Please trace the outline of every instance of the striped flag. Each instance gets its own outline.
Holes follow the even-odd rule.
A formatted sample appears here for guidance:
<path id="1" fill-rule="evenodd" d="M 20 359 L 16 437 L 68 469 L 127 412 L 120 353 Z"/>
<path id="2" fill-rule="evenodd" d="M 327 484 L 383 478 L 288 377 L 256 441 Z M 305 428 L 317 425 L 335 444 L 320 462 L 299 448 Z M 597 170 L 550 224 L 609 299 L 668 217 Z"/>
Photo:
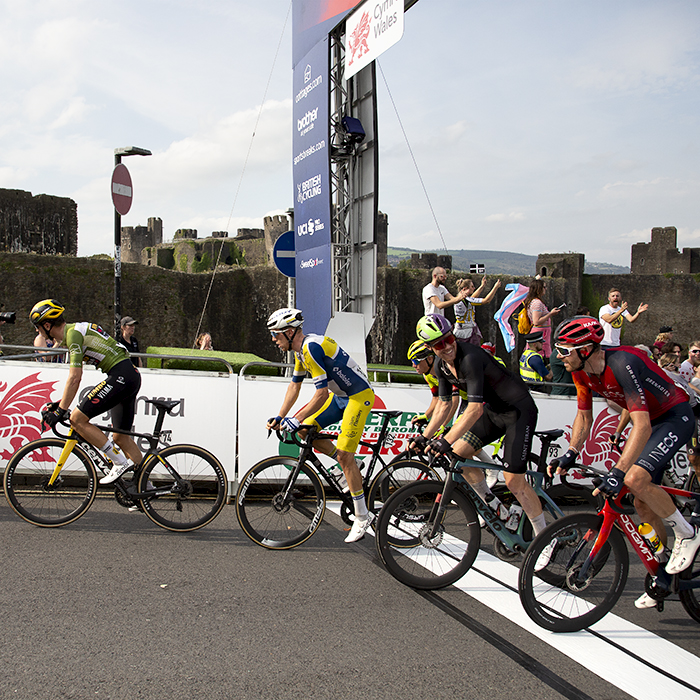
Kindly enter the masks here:
<path id="1" fill-rule="evenodd" d="M 515 348 L 515 336 L 510 321 L 511 316 L 517 308 L 523 301 L 529 292 L 529 288 L 521 284 L 513 283 L 505 286 L 506 291 L 510 291 L 510 293 L 504 300 L 499 310 L 494 314 L 494 318 L 498 323 L 502 333 L 507 351 L 510 352 Z"/>

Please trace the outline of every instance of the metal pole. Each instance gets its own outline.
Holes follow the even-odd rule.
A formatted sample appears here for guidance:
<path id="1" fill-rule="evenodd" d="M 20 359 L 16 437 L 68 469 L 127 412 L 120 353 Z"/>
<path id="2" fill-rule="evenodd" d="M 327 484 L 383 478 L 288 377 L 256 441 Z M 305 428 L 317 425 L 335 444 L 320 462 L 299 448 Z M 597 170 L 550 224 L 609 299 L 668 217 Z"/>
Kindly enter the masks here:
<path id="1" fill-rule="evenodd" d="M 114 332 L 115 338 L 120 328 L 121 314 L 121 216 L 115 206 L 114 211 Z M 121 155 L 115 154 L 114 159 L 114 163 L 115 167 L 121 163 Z"/>

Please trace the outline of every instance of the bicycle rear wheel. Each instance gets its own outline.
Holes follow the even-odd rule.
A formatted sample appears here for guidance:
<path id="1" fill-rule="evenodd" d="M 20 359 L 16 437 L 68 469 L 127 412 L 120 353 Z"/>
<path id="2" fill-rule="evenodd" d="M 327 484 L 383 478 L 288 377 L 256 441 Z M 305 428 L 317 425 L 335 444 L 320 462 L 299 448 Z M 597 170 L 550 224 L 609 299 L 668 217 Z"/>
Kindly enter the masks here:
<path id="1" fill-rule="evenodd" d="M 375 541 L 378 554 L 391 574 L 404 584 L 420 589 L 435 589 L 449 585 L 461 578 L 472 565 L 478 553 L 481 535 L 476 513 L 469 499 L 456 488 L 453 492 L 450 502 L 445 504 L 445 509 L 432 537 L 433 522 L 430 517 L 434 506 L 444 487 L 442 482 L 425 481 L 407 485 L 394 493 L 384 504 L 375 529 Z"/>
<path id="2" fill-rule="evenodd" d="M 27 522 L 43 527 L 57 527 L 70 523 L 82 516 L 92 504 L 96 495 L 97 475 L 92 461 L 79 446 L 75 445 L 54 484 L 49 486 L 49 482 L 65 444 L 64 440 L 53 438 L 43 438 L 24 445 L 14 454 L 7 465 L 3 480 L 5 495 L 12 509 Z"/>
<path id="3" fill-rule="evenodd" d="M 391 462 L 380 471 L 373 479 L 368 492 L 367 501 L 368 509 L 376 513 L 380 511 L 382 506 L 395 491 L 411 483 L 428 480 L 440 481 L 440 477 L 434 469 L 422 461 L 410 459 L 405 459 Z"/>
<path id="4" fill-rule="evenodd" d="M 300 472 L 285 501 L 284 488 L 290 472 L 296 467 L 297 461 L 291 458 L 275 456 L 264 460 L 255 465 L 242 479 L 236 497 L 236 512 L 239 523 L 245 534 L 257 544 L 269 549 L 288 549 L 300 545 L 312 536 L 322 521 L 326 503 L 323 485 L 314 470 L 306 464 L 301 465 Z"/>
<path id="5" fill-rule="evenodd" d="M 172 531 L 192 531 L 207 525 L 219 514 L 225 503 L 227 487 L 226 475 L 222 467 L 214 455 L 196 445 L 170 445 L 149 460 L 140 472 L 138 490 L 143 492 L 155 489 L 172 489 L 172 493 L 142 499 L 140 502 L 146 515 L 159 526 Z M 185 482 L 178 484 L 162 463 L 161 458 L 167 462 Z"/>
<path id="6" fill-rule="evenodd" d="M 612 609 L 622 593 L 627 579 L 629 559 L 624 537 L 614 527 L 582 580 L 579 576 L 582 567 L 587 560 L 603 523 L 603 517 L 586 513 L 570 515 L 555 521 L 542 531 L 527 551 L 519 574 L 519 593 L 522 604 L 529 617 L 544 629 L 556 632 L 569 632 L 582 630 L 600 620 Z"/>
<path id="7" fill-rule="evenodd" d="M 695 621 L 700 622 L 700 550 L 698 550 L 690 566 L 679 574 L 680 586 L 692 584 L 699 588 L 680 588 L 679 595 L 680 601 L 686 611 Z"/>

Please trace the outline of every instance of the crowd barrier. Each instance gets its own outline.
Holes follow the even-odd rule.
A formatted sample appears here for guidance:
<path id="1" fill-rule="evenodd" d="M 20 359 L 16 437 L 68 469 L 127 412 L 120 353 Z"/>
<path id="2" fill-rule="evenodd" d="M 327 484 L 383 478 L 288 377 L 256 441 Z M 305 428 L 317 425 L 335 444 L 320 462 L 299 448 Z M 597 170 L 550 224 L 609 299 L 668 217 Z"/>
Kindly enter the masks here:
<path id="1" fill-rule="evenodd" d="M 164 428 L 171 431 L 171 443 L 195 443 L 213 452 L 223 465 L 232 489 L 246 471 L 259 460 L 279 452 L 283 449 L 274 434 L 269 438 L 265 425 L 281 406 L 289 379 L 251 374 L 255 367 L 245 366 L 239 374 L 141 368 L 142 384 L 138 397 L 135 424 L 136 432 L 151 432 L 155 421 L 155 412 L 145 399 L 162 398 L 182 401 L 172 415 L 166 415 Z M 47 402 L 59 400 L 67 377 L 68 366 L 61 364 L 0 358 L 0 470 L 18 447 L 41 436 L 41 409 Z M 403 411 L 403 415 L 392 422 L 393 443 L 387 446 L 386 453 L 391 456 L 405 450 L 410 433 L 410 420 L 413 415 L 424 411 L 431 398 L 427 385 L 392 382 L 375 382 L 376 407 Z M 609 409 L 605 401 L 596 398 L 594 402 L 594 423 L 591 434 L 582 451 L 582 459 L 586 464 L 609 468 L 616 462 L 606 438 L 616 429 L 618 415 Z M 538 430 L 561 428 L 566 432 L 553 449 L 566 448 L 576 410 L 576 398 L 532 393 L 539 410 Z M 81 398 L 105 376 L 91 367 L 85 367 L 79 392 Z M 314 390 L 313 383 L 308 379 L 303 383 L 297 408 L 310 399 Z M 672 467 L 681 474 L 689 466 L 683 449 L 675 458 Z M 378 429 L 378 418 L 370 416 L 364 435 L 371 439 Z"/>

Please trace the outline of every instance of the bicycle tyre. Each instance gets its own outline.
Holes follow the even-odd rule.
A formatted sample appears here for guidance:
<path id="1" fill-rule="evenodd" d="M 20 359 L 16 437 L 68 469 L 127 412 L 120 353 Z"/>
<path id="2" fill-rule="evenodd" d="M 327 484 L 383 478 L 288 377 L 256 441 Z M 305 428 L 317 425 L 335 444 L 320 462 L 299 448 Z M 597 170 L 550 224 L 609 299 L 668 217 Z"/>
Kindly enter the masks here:
<path id="1" fill-rule="evenodd" d="M 185 444 L 180 444 L 167 447 L 151 458 L 140 471 L 138 486 L 140 493 L 154 488 L 166 488 L 174 485 L 173 478 L 162 465 L 158 457 L 165 459 L 186 482 L 186 492 L 176 492 L 168 495 L 145 498 L 139 501 L 145 513 L 153 522 L 167 530 L 181 532 L 194 531 L 210 523 L 220 512 L 225 504 L 227 489 L 227 481 L 224 469 L 214 455 L 201 447 Z"/>
<path id="2" fill-rule="evenodd" d="M 391 462 L 382 468 L 373 479 L 368 490 L 367 499 L 368 509 L 376 514 L 380 511 L 382 506 L 394 492 L 410 483 L 427 480 L 441 481 L 439 474 L 431 467 L 422 461 L 411 459 L 405 459 Z"/>
<path id="3" fill-rule="evenodd" d="M 700 623 L 700 588 L 679 589 L 679 598 L 683 607 L 690 617 Z M 698 550 L 690 566 L 678 574 L 681 582 L 687 582 L 691 581 L 700 587 L 700 550 Z"/>
<path id="4" fill-rule="evenodd" d="M 614 607 L 622 592 L 627 579 L 629 564 L 629 557 L 623 535 L 614 527 L 590 569 L 588 578 L 582 584 L 575 581 L 576 574 L 586 560 L 603 522 L 603 516 L 581 513 L 567 516 L 557 520 L 542 531 L 527 551 L 519 575 L 519 593 L 522 604 L 529 617 L 542 628 L 555 632 L 568 632 L 579 631 L 599 621 Z M 554 549 L 547 563 L 539 572 L 535 572 L 535 567 L 542 552 L 554 541 Z"/>
<path id="5" fill-rule="evenodd" d="M 476 512 L 468 498 L 456 488 L 443 514 L 439 532 L 432 540 L 428 540 L 429 516 L 436 499 L 442 494 L 444 483 L 433 481 L 423 481 L 405 486 L 394 493 L 384 504 L 377 523 L 375 533 L 376 549 L 382 561 L 390 573 L 400 582 L 417 589 L 430 590 L 448 586 L 460 579 L 472 565 L 478 553 L 481 535 Z M 396 546 L 396 540 L 402 540 L 402 545 Z"/>
<path id="6" fill-rule="evenodd" d="M 97 491 L 97 474 L 93 462 L 79 445 L 75 445 L 53 487 L 47 486 L 66 441 L 56 438 L 43 438 L 24 445 L 9 460 L 3 478 L 4 493 L 10 506 L 25 521 L 41 527 L 59 527 L 77 520 L 91 507 Z"/>
<path id="7" fill-rule="evenodd" d="M 298 546 L 310 538 L 322 522 L 326 506 L 325 492 L 320 479 L 314 470 L 308 464 L 302 464 L 299 476 L 293 486 L 291 503 L 281 503 L 283 489 L 290 470 L 295 468 L 298 461 L 290 457 L 274 456 L 261 461 L 249 470 L 241 481 L 236 497 L 236 515 L 243 531 L 253 542 L 268 549 L 281 550 Z"/>

